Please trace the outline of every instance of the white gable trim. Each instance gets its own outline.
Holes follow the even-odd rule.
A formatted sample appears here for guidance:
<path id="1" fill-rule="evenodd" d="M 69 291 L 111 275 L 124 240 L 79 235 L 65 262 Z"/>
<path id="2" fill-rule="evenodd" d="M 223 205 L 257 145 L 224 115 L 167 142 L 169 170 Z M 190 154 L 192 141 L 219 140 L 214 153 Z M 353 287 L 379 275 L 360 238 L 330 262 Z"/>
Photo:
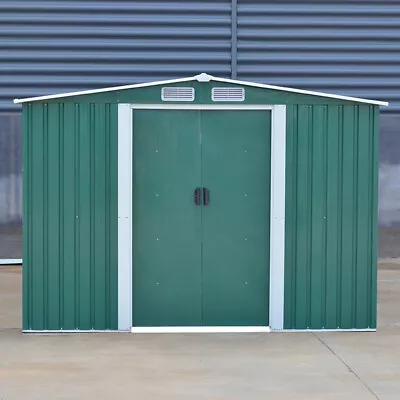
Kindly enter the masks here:
<path id="1" fill-rule="evenodd" d="M 378 105 L 383 106 L 387 106 L 390 104 L 387 102 L 353 97 L 331 94 L 321 92 L 317 92 L 292 88 L 271 85 L 254 83 L 245 81 L 227 79 L 223 78 L 212 77 L 212 80 L 222 82 L 228 83 L 248 86 L 267 89 L 295 93 L 316 96 L 343 100 Z"/>
<path id="2" fill-rule="evenodd" d="M 44 96 L 26 98 L 22 99 L 14 99 L 14 103 L 21 103 L 38 101 L 92 94 L 109 92 L 121 90 L 140 88 L 161 85 L 192 81 L 196 80 L 200 82 L 207 82 L 211 81 L 222 82 L 266 89 L 302 94 L 322 97 L 343 100 L 376 105 L 383 106 L 389 106 L 388 102 L 339 95 L 324 93 L 278 86 L 262 84 L 244 81 L 216 77 L 203 73 L 198 75 L 191 77 L 145 83 L 120 86 L 98 89 Z"/>
<path id="3" fill-rule="evenodd" d="M 119 86 L 97 89 L 65 93 L 60 94 L 50 95 L 20 99 L 14 99 L 14 103 L 18 104 L 19 103 L 31 102 L 43 100 L 47 100 L 61 98 L 84 95 L 100 93 L 111 92 L 121 90 L 140 88 L 161 85 L 165 85 L 175 83 L 192 81 L 195 80 L 195 77 L 187 77 L 189 78 L 184 78 L 152 82 Z"/>

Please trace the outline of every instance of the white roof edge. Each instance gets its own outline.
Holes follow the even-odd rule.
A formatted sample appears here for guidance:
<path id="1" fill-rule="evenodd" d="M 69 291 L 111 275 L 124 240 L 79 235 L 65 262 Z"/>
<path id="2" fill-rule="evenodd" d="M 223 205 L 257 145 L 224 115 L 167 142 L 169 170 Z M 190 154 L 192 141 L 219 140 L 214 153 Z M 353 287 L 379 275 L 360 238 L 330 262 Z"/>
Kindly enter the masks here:
<path id="1" fill-rule="evenodd" d="M 196 80 L 200 82 L 207 82 L 211 81 L 224 82 L 232 84 L 237 84 L 254 87 L 275 90 L 295 93 L 316 96 L 336 99 L 370 104 L 384 106 L 389 106 L 388 102 L 367 99 L 319 92 L 305 90 L 257 83 L 245 81 L 214 77 L 205 73 L 200 74 L 195 76 L 183 78 L 159 81 L 137 84 L 119 86 L 97 89 L 66 93 L 18 99 L 14 99 L 14 103 L 18 104 L 22 103 L 62 98 L 99 93 L 138 88 L 192 81 Z"/>
<path id="2" fill-rule="evenodd" d="M 212 77 L 212 80 L 216 81 L 249 86 L 274 90 L 290 92 L 294 93 L 310 95 L 323 97 L 344 100 L 356 102 L 365 103 L 384 106 L 388 106 L 389 102 L 380 101 L 354 97 L 332 94 L 322 92 L 318 92 L 293 88 L 277 86 L 272 85 L 255 83 L 246 81 L 235 80 L 223 78 Z"/>
<path id="3" fill-rule="evenodd" d="M 47 100 L 61 98 L 76 96 L 92 94 L 110 92 L 114 91 L 145 87 L 161 85 L 183 82 L 192 81 L 196 79 L 196 77 L 186 77 L 188 78 L 183 78 L 151 82 L 111 87 L 96 89 L 74 92 L 63 93 L 59 94 L 34 97 L 19 99 L 14 99 L 14 103 L 18 104 L 27 102 L 31 102 L 43 100 Z"/>

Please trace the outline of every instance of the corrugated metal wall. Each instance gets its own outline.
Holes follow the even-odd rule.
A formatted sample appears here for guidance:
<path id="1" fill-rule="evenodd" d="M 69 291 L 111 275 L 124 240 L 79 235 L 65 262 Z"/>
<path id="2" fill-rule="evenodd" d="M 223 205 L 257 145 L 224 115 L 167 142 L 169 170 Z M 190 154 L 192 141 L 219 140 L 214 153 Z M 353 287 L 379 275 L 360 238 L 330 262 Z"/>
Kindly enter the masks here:
<path id="1" fill-rule="evenodd" d="M 235 30 L 231 31 L 231 0 L 149 1 L 39 1 L 16 0 L 0 3 L 0 59 L 1 67 L 0 84 L 3 89 L 0 94 L 0 110 L 12 109 L 11 98 L 93 88 L 193 75 L 203 71 L 227 78 L 236 71 L 231 71 L 231 38 L 235 44 Z M 398 66 L 400 59 L 400 0 L 384 1 L 375 0 L 345 1 L 292 1 L 238 0 L 237 5 L 237 78 L 242 79 L 386 100 L 391 102 L 390 111 L 400 111 L 400 74 Z"/>
<path id="2" fill-rule="evenodd" d="M 21 221 L 21 213 L 22 195 L 21 191 L 22 169 L 22 162 L 20 150 L 21 146 L 21 137 L 12 133 L 21 130 L 21 119 L 19 115 L 11 114 L 0 114 L 0 148 L 4 154 L 0 158 L 0 226 L 9 223 L 17 223 Z"/>
<path id="3" fill-rule="evenodd" d="M 0 63 L 1 67 L 0 84 L 3 88 L 0 94 L 0 109 L 13 109 L 11 99 L 55 93 L 189 76 L 205 71 L 223 77 L 230 77 L 231 33 L 231 9 L 230 0 L 150 1 L 45 1 L 28 1 L 16 0 L 11 2 L 0 2 Z"/>
<path id="4" fill-rule="evenodd" d="M 328 92 L 389 101 L 391 105 L 382 112 L 400 112 L 400 0 L 383 1 L 377 0 L 341 0 L 321 1 L 309 0 L 305 1 L 285 0 L 276 1 L 254 0 L 240 0 L 238 4 L 238 75 L 240 79 Z"/>
<path id="5" fill-rule="evenodd" d="M 103 104 L 49 104 L 38 103 L 25 106 L 23 147 L 26 170 L 24 177 L 24 223 L 23 330 L 117 329 L 117 110 L 115 105 Z"/>
<path id="6" fill-rule="evenodd" d="M 0 258 L 9 259 L 21 259 L 21 230 L 22 208 L 22 175 L 21 142 L 21 118 L 19 114 L 5 113 L 0 113 Z"/>
<path id="7" fill-rule="evenodd" d="M 300 105 L 287 108 L 287 154 L 285 284 L 285 319 L 284 324 L 286 329 L 327 329 L 376 328 L 376 282 L 377 226 L 378 160 L 378 107 L 368 106 L 318 106 Z"/>
<path id="8" fill-rule="evenodd" d="M 400 0 L 302 1 L 229 0 L 147 1 L 63 0 L 57 1 L 15 0 L 0 2 L 0 112 L 19 111 L 19 107 L 12 104 L 12 98 L 79 90 L 192 75 L 204 71 L 223 77 L 236 76 L 241 79 L 386 100 L 391 102 L 390 107 L 381 109 L 383 113 L 400 113 L 400 40 Z M 399 223 L 400 209 L 393 199 L 398 197 L 400 186 L 395 178 L 385 179 L 382 205 L 385 224 Z M 382 129 L 398 145 L 398 118 L 384 114 Z M 13 115 L 0 119 L 0 136 L 11 126 Z M 389 166 L 391 176 L 395 177 L 400 164 L 398 155 Z M 0 215 L 13 213 L 12 208 L 0 202 Z M 20 131 L 15 123 L 11 134 L 16 136 L 15 144 L 20 142 Z M 0 147 L 0 161 L 8 157 L 6 147 Z M 7 197 L 18 197 L 18 191 L 7 193 Z M 4 175 L 4 162 L 0 167 L 0 175 Z M 7 256 L 0 247 L 0 259 Z M 384 148 L 381 158 L 386 159 Z"/>

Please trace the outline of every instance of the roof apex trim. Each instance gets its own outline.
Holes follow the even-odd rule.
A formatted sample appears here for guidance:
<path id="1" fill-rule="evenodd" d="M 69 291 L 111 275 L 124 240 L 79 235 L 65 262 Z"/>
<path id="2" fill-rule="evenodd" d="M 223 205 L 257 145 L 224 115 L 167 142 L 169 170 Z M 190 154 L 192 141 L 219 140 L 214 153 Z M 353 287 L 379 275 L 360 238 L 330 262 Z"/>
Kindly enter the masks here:
<path id="1" fill-rule="evenodd" d="M 176 79 L 159 81 L 137 84 L 128 85 L 97 89 L 74 92 L 51 95 L 26 98 L 22 99 L 14 99 L 14 103 L 18 104 L 23 103 L 47 100 L 92 94 L 139 88 L 176 83 L 193 81 L 204 82 L 214 81 L 240 85 L 267 89 L 316 96 L 343 100 L 376 105 L 383 106 L 389 106 L 388 102 L 338 95 L 325 93 L 271 85 L 250 82 L 217 77 L 204 73 L 196 75 L 197 76 Z"/>

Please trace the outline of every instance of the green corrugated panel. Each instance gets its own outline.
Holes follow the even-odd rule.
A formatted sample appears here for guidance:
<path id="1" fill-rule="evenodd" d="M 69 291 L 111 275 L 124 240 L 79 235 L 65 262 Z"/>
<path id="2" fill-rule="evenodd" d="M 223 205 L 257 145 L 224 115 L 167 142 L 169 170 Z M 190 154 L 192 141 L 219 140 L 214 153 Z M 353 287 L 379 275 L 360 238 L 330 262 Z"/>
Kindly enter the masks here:
<path id="1" fill-rule="evenodd" d="M 68 98 L 24 106 L 24 329 L 117 329 L 117 102 L 158 103 L 160 99 L 160 86 L 135 89 Z M 246 104 L 287 104 L 286 232 L 285 267 L 285 329 L 375 328 L 376 324 L 376 280 L 378 156 L 378 107 L 334 99 L 246 87 Z M 196 102 L 211 103 L 211 87 L 223 85 L 215 82 L 206 83 L 190 82 L 196 89 Z"/>
<path id="2" fill-rule="evenodd" d="M 285 329 L 360 329 L 376 327 L 376 280 L 377 212 L 378 126 L 378 108 L 366 105 L 296 105 L 288 107 L 287 142 L 287 173 L 285 279 Z"/>
<path id="3" fill-rule="evenodd" d="M 24 263 L 23 285 L 24 289 L 23 330 L 117 329 L 117 109 L 115 105 L 37 103 L 24 106 Z"/>
<path id="4" fill-rule="evenodd" d="M 370 302 L 371 322 L 371 326 L 376 326 L 377 312 L 377 272 L 373 267 L 377 268 L 378 256 L 378 200 L 379 178 L 379 107 L 374 107 L 373 123 L 371 139 L 372 153 L 372 190 L 371 213 L 372 217 L 371 222 L 371 262 L 372 266 L 371 283 L 371 295 Z"/>

